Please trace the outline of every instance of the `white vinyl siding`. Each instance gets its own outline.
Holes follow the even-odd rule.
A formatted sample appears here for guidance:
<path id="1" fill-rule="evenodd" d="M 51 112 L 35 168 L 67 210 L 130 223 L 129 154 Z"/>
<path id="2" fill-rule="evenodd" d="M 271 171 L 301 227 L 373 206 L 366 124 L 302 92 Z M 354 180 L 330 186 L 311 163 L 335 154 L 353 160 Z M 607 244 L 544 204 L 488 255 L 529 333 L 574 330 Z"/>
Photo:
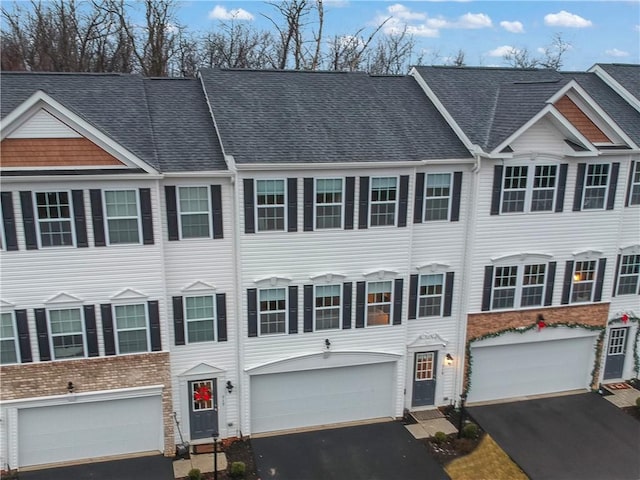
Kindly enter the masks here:
<path id="1" fill-rule="evenodd" d="M 341 296 L 341 285 L 319 285 L 315 287 L 315 330 L 319 330 L 336 329 L 340 328 Z"/>
<path id="2" fill-rule="evenodd" d="M 108 190 L 104 192 L 105 213 L 109 244 L 135 244 L 140 243 L 140 215 L 136 190 Z"/>
<path id="3" fill-rule="evenodd" d="M 397 177 L 375 177 L 371 179 L 370 200 L 370 226 L 395 226 L 397 195 Z"/>
<path id="4" fill-rule="evenodd" d="M 14 322 L 13 313 L 9 312 L 5 312 L 1 314 L 0 321 L 0 364 L 12 364 L 18 362 L 18 355 L 16 331 Z"/>
<path id="5" fill-rule="evenodd" d="M 502 213 L 533 212 L 553 211 L 557 184 L 557 165 L 537 165 L 533 167 L 525 166 L 506 166 L 503 182 L 502 203 Z"/>
<path id="6" fill-rule="evenodd" d="M 259 321 L 260 335 L 277 334 L 286 333 L 287 308 L 286 295 L 287 290 L 284 288 L 274 288 L 272 289 L 263 289 L 259 290 Z"/>
<path id="7" fill-rule="evenodd" d="M 607 197 L 609 177 L 610 164 L 589 164 L 586 171 L 582 207 L 584 210 L 593 209 L 604 209 Z"/>
<path id="8" fill-rule="evenodd" d="M 424 221 L 449 220 L 450 205 L 452 186 L 451 188 L 452 175 L 448 173 L 441 173 L 437 174 L 427 174 L 426 179 L 426 191 L 425 210 Z"/>
<path id="9" fill-rule="evenodd" d="M 206 238 L 211 236 L 210 200 L 209 187 L 178 187 L 178 205 L 180 224 L 181 239 L 192 238 Z"/>
<path id="10" fill-rule="evenodd" d="M 74 246 L 74 240 L 71 203 L 69 192 L 63 191 L 56 192 L 35 192 L 35 202 L 37 214 L 40 243 L 41 247 Z"/>
<path id="11" fill-rule="evenodd" d="M 57 360 L 73 358 L 81 358 L 86 356 L 85 341 L 85 336 L 82 312 L 80 308 L 71 308 L 69 309 L 53 309 L 47 311 L 48 316 L 53 358 Z"/>
<path id="12" fill-rule="evenodd" d="M 367 282 L 367 311 L 366 322 L 367 326 L 386 325 L 390 324 L 392 300 L 392 281 L 382 281 L 380 282 Z"/>
<path id="13" fill-rule="evenodd" d="M 595 282 L 597 271 L 597 263 L 594 259 L 587 261 L 579 261 L 575 262 L 571 292 L 571 303 L 590 302 L 592 301 Z"/>
<path id="14" fill-rule="evenodd" d="M 129 304 L 127 305 L 117 305 L 114 307 L 116 338 L 117 350 L 118 354 L 145 352 L 149 351 L 149 333 L 146 304 Z"/>
<path id="15" fill-rule="evenodd" d="M 188 343 L 215 341 L 215 305 L 214 296 L 209 295 L 199 296 L 185 297 L 184 307 L 185 311 L 185 323 Z"/>
<path id="16" fill-rule="evenodd" d="M 317 179 L 316 184 L 315 195 L 316 229 L 342 228 L 343 190 L 343 183 L 342 179 Z"/>
<path id="17" fill-rule="evenodd" d="M 285 207 L 286 203 L 285 188 L 285 180 L 256 180 L 256 202 L 258 225 L 258 231 L 285 231 Z"/>
<path id="18" fill-rule="evenodd" d="M 418 303 L 418 317 L 424 317 L 441 316 L 442 312 L 444 285 L 444 274 L 429 274 L 427 275 L 421 275 L 419 280 Z"/>
<path id="19" fill-rule="evenodd" d="M 492 309 L 506 309 L 524 307 L 531 307 L 543 305 L 544 297 L 546 264 L 531 264 L 529 265 L 505 266 L 499 266 L 495 268 L 492 293 Z"/>
<path id="20" fill-rule="evenodd" d="M 638 292 L 638 284 L 640 277 L 640 255 L 622 255 L 621 260 L 619 274 L 617 295 L 635 294 Z"/>

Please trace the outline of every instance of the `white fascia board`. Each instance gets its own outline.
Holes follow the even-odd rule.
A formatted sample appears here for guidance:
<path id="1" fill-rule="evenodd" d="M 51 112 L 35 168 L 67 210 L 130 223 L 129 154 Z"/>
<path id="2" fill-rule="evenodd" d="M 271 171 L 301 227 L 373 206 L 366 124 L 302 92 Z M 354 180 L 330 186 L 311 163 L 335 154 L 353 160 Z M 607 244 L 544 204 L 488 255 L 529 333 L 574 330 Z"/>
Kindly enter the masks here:
<path id="1" fill-rule="evenodd" d="M 466 147 L 468 148 L 470 152 L 476 152 L 479 148 L 478 146 L 473 144 L 463 130 L 457 123 L 453 117 L 444 106 L 437 96 L 428 85 L 428 84 L 425 80 L 415 68 L 412 68 L 408 75 L 414 77 L 414 78 L 441 115 L 445 118 L 446 121 Z"/>
<path id="2" fill-rule="evenodd" d="M 214 177 L 221 178 L 230 178 L 235 177 L 233 173 L 227 170 L 221 171 L 201 171 L 195 171 L 173 172 L 166 172 L 162 174 L 166 178 L 177 178 L 181 177 L 188 178 Z"/>
<path id="3" fill-rule="evenodd" d="M 17 183 L 48 183 L 60 181 L 88 181 L 103 180 L 107 181 L 116 180 L 134 180 L 138 181 L 153 180 L 158 180 L 164 177 L 160 174 L 125 173 L 127 174 L 79 175 L 20 175 L 12 176 L 2 175 L 1 182 L 6 184 Z"/>
<path id="4" fill-rule="evenodd" d="M 625 88 L 613 77 L 600 66 L 601 65 L 595 64 L 588 72 L 594 73 L 627 102 L 634 108 L 640 112 L 640 99 L 637 98 Z"/>
<path id="5" fill-rule="evenodd" d="M 125 164 L 125 166 L 139 168 L 150 174 L 158 173 L 156 169 L 152 167 L 127 149 L 117 143 L 85 120 L 39 89 L 24 102 L 3 119 L 0 122 L 0 140 L 4 140 L 9 135 L 37 110 L 41 108 L 70 126 L 80 134 L 95 143 L 107 152 Z"/>
<path id="6" fill-rule="evenodd" d="M 463 159 L 444 159 L 390 162 L 345 162 L 323 163 L 282 163 L 262 164 L 258 163 L 244 164 L 237 164 L 236 168 L 238 172 L 253 171 L 278 171 L 283 170 L 287 171 L 296 170 L 306 171 L 315 170 L 358 169 L 409 168 L 426 165 L 445 165 L 474 164 L 475 160 L 471 157 Z"/>

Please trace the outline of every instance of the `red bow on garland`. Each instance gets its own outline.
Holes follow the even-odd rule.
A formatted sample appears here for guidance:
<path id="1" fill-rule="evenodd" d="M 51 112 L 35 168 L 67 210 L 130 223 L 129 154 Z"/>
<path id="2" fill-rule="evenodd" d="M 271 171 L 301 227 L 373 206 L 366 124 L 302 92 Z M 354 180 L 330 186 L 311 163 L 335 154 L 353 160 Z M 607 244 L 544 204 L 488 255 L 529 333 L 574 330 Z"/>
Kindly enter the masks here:
<path id="1" fill-rule="evenodd" d="M 547 325 L 542 315 L 538 315 L 537 322 L 536 322 L 538 329 L 538 331 L 540 331 L 547 326 Z"/>
<path id="2" fill-rule="evenodd" d="M 195 401 L 206 402 L 211 400 L 211 393 L 210 389 L 206 386 L 202 386 L 197 388 L 197 389 L 194 393 L 194 399 Z"/>
<path id="3" fill-rule="evenodd" d="M 629 317 L 625 312 L 621 317 L 622 322 L 625 324 L 628 322 L 629 318 Z"/>

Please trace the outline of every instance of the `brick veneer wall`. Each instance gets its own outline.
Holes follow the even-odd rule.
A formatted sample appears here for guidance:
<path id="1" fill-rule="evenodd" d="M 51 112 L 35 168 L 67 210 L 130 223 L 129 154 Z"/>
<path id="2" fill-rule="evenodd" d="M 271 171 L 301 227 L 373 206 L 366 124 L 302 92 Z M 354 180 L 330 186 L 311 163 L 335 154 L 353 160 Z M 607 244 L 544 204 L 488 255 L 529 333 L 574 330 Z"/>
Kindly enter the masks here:
<path id="1" fill-rule="evenodd" d="M 67 394 L 67 382 L 73 382 L 76 393 L 156 385 L 163 385 L 162 402 L 164 426 L 164 456 L 174 456 L 175 450 L 170 366 L 169 365 L 169 352 L 156 352 L 152 353 L 103 357 L 89 359 L 33 363 L 14 365 L 5 365 L 0 368 L 2 387 L 0 391 L 0 400 L 11 400 Z"/>

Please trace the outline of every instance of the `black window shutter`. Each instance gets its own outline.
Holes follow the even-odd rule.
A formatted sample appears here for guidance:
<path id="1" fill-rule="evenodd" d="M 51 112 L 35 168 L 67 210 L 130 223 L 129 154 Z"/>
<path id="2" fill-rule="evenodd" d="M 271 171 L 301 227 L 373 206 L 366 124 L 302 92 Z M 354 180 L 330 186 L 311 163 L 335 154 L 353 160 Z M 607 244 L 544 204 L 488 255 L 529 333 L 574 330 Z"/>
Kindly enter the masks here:
<path id="1" fill-rule="evenodd" d="M 148 311 L 150 327 L 151 351 L 162 351 L 161 340 L 160 322 L 159 311 L 159 302 L 155 300 L 153 301 L 148 301 Z"/>
<path id="2" fill-rule="evenodd" d="M 404 175 L 400 177 L 399 201 L 398 218 L 398 227 L 405 227 L 407 224 L 408 195 L 409 183 L 409 175 Z"/>
<path id="3" fill-rule="evenodd" d="M 354 228 L 354 214 L 355 192 L 355 177 L 346 177 L 345 182 L 345 229 L 349 230 Z"/>
<path id="4" fill-rule="evenodd" d="M 167 219 L 168 239 L 170 241 L 175 241 L 179 240 L 177 205 L 177 200 L 176 195 L 177 191 L 175 186 L 165 186 L 165 198 Z"/>
<path id="5" fill-rule="evenodd" d="M 629 165 L 629 174 L 628 178 L 627 189 L 625 197 L 625 204 L 624 202 L 625 207 L 629 206 L 631 201 L 632 190 L 634 174 L 635 170 L 636 162 L 631 161 Z"/>
<path id="6" fill-rule="evenodd" d="M 20 196 L 23 220 L 24 231 L 27 251 L 28 250 L 38 249 L 37 235 L 36 230 L 34 212 L 32 194 L 30 191 L 21 191 Z"/>
<path id="7" fill-rule="evenodd" d="M 609 188 L 606 209 L 609 210 L 614 210 L 615 198 L 619 174 L 620 162 L 614 162 L 611 166 L 611 172 L 609 180 Z"/>
<path id="8" fill-rule="evenodd" d="M 561 304 L 565 305 L 569 304 L 572 282 L 574 263 L 575 262 L 570 260 L 566 262 L 563 283 L 563 287 L 561 300 Z"/>
<path id="9" fill-rule="evenodd" d="M 582 208 L 582 199 L 586 169 L 586 163 L 579 163 L 577 167 L 577 173 L 575 190 L 574 197 L 573 207 L 573 211 L 580 211 Z"/>
<path id="10" fill-rule="evenodd" d="M 15 311 L 16 322 L 21 363 L 29 363 L 33 361 L 28 324 L 27 311 L 23 309 Z"/>
<path id="11" fill-rule="evenodd" d="M 227 324 L 226 301 L 226 293 L 221 293 L 216 295 L 217 322 L 217 326 L 218 342 L 227 342 Z"/>
<path id="12" fill-rule="evenodd" d="M 98 341 L 95 311 L 94 305 L 83 305 L 85 328 L 87 340 L 87 353 L 88 357 L 95 357 L 99 355 Z"/>
<path id="13" fill-rule="evenodd" d="M 90 197 L 92 217 L 92 222 L 94 237 L 94 245 L 97 247 L 106 246 L 106 241 L 104 223 L 104 216 L 102 202 L 102 194 L 101 190 L 93 189 L 90 192 Z"/>
<path id="14" fill-rule="evenodd" d="M 253 179 L 243 179 L 244 193 L 244 200 L 245 234 L 255 233 L 255 220 L 254 197 L 254 183 Z"/>
<path id="15" fill-rule="evenodd" d="M 547 270 L 546 279 L 545 293 L 544 306 L 551 306 L 553 301 L 553 295 L 557 262 L 549 262 Z"/>
<path id="16" fill-rule="evenodd" d="M 459 221 L 461 195 L 462 177 L 464 172 L 454 172 L 453 185 L 452 199 L 451 212 L 451 221 Z"/>
<path id="17" fill-rule="evenodd" d="M 304 200 L 303 214 L 304 218 L 304 231 L 314 231 L 314 178 L 303 178 Z"/>
<path id="18" fill-rule="evenodd" d="M 248 337 L 257 337 L 258 333 L 258 328 L 257 295 L 257 291 L 255 288 L 247 289 L 248 321 Z"/>
<path id="19" fill-rule="evenodd" d="M 450 317 L 452 313 L 453 286 L 454 278 L 454 272 L 447 272 L 445 276 L 445 283 L 444 302 L 443 317 Z"/>
<path id="20" fill-rule="evenodd" d="M 298 334 L 298 286 L 288 286 L 288 312 L 289 334 Z"/>
<path id="21" fill-rule="evenodd" d="M 352 282 L 343 282 L 343 296 L 342 300 L 343 304 L 342 309 L 342 329 L 351 329 L 352 299 Z"/>
<path id="22" fill-rule="evenodd" d="M 360 177 L 359 208 L 359 220 L 358 229 L 366 229 L 368 226 L 368 213 L 369 191 L 369 176 Z"/>
<path id="23" fill-rule="evenodd" d="M 222 200 L 221 185 L 211 185 L 211 199 L 212 205 L 213 227 L 213 239 L 220 239 L 224 238 L 223 229 L 223 209 Z"/>
<path id="24" fill-rule="evenodd" d="M 493 279 L 493 266 L 485 266 L 484 273 L 484 278 L 482 300 L 481 311 L 489 311 L 491 308 L 491 302 Z"/>
<path id="25" fill-rule="evenodd" d="M 399 278 L 394 280 L 393 306 L 393 325 L 400 325 L 402 322 L 402 314 L 403 292 L 403 279 Z"/>
<path id="26" fill-rule="evenodd" d="M 45 308 L 34 308 L 38 345 L 40 356 L 40 361 L 51 361 L 51 356 L 47 323 Z"/>
<path id="27" fill-rule="evenodd" d="M 564 163 L 559 166 L 559 171 L 557 183 L 556 199 L 555 212 L 562 212 L 564 207 L 564 203 L 566 186 L 566 178 L 567 176 L 568 164 Z"/>
<path id="28" fill-rule="evenodd" d="M 313 321 L 314 299 L 313 295 L 314 285 L 304 285 L 303 290 L 303 300 L 304 304 L 303 323 L 304 324 L 303 329 L 304 332 L 313 332 Z"/>
<path id="29" fill-rule="evenodd" d="M 356 283 L 356 311 L 355 328 L 363 328 L 365 324 L 366 304 L 365 305 L 366 300 L 365 296 L 366 290 L 366 282 L 362 281 Z"/>
<path id="30" fill-rule="evenodd" d="M 76 238 L 76 247 L 88 247 L 85 210 L 84 203 L 84 195 L 83 190 L 71 190 L 72 198 L 74 218 Z"/>
<path id="31" fill-rule="evenodd" d="M 287 224 L 289 232 L 296 232 L 297 230 L 297 178 L 287 178 L 287 199 L 288 203 L 287 208 Z"/>
<path id="32" fill-rule="evenodd" d="M 418 286 L 419 274 L 413 274 L 410 276 L 409 297 L 408 319 L 417 319 L 417 312 L 418 290 Z"/>
<path id="33" fill-rule="evenodd" d="M 615 270 L 613 289 L 612 293 L 612 297 L 615 297 L 617 293 L 618 282 L 619 278 L 619 273 L 622 255 L 618 254 L 617 256 Z"/>
<path id="34" fill-rule="evenodd" d="M 424 192 L 425 174 L 423 173 L 417 173 L 416 178 L 415 192 L 414 201 L 414 210 L 413 214 L 414 216 L 414 223 L 422 223 L 423 211 L 424 200 L 425 190 Z"/>
<path id="35" fill-rule="evenodd" d="M 503 165 L 494 165 L 494 174 L 492 190 L 492 195 L 490 215 L 499 215 L 501 210 L 500 206 L 502 185 L 503 171 L 504 168 Z"/>
<path id="36" fill-rule="evenodd" d="M 17 240 L 14 210 L 12 192 L 6 191 L 0 193 L 0 199 L 2 211 L 4 232 L 5 236 L 6 248 L 7 251 L 13 251 L 19 249 Z"/>
<path id="37" fill-rule="evenodd" d="M 141 213 L 142 221 L 143 243 L 145 245 L 154 244 L 153 224 L 152 211 L 150 188 L 141 188 L 139 191 Z"/>
<path id="38" fill-rule="evenodd" d="M 174 341 L 175 345 L 185 345 L 185 327 L 184 323 L 183 300 L 183 296 L 172 296 L 172 303 L 173 307 Z"/>
<path id="39" fill-rule="evenodd" d="M 600 302 L 602 298 L 603 284 L 606 266 L 606 258 L 601 258 L 598 263 L 598 269 L 595 286 L 594 293 L 594 297 L 593 302 Z"/>
<path id="40" fill-rule="evenodd" d="M 105 349 L 105 355 L 110 356 L 116 354 L 115 341 L 115 336 L 112 312 L 112 304 L 102 304 L 100 307 L 102 323 L 104 347 Z"/>

